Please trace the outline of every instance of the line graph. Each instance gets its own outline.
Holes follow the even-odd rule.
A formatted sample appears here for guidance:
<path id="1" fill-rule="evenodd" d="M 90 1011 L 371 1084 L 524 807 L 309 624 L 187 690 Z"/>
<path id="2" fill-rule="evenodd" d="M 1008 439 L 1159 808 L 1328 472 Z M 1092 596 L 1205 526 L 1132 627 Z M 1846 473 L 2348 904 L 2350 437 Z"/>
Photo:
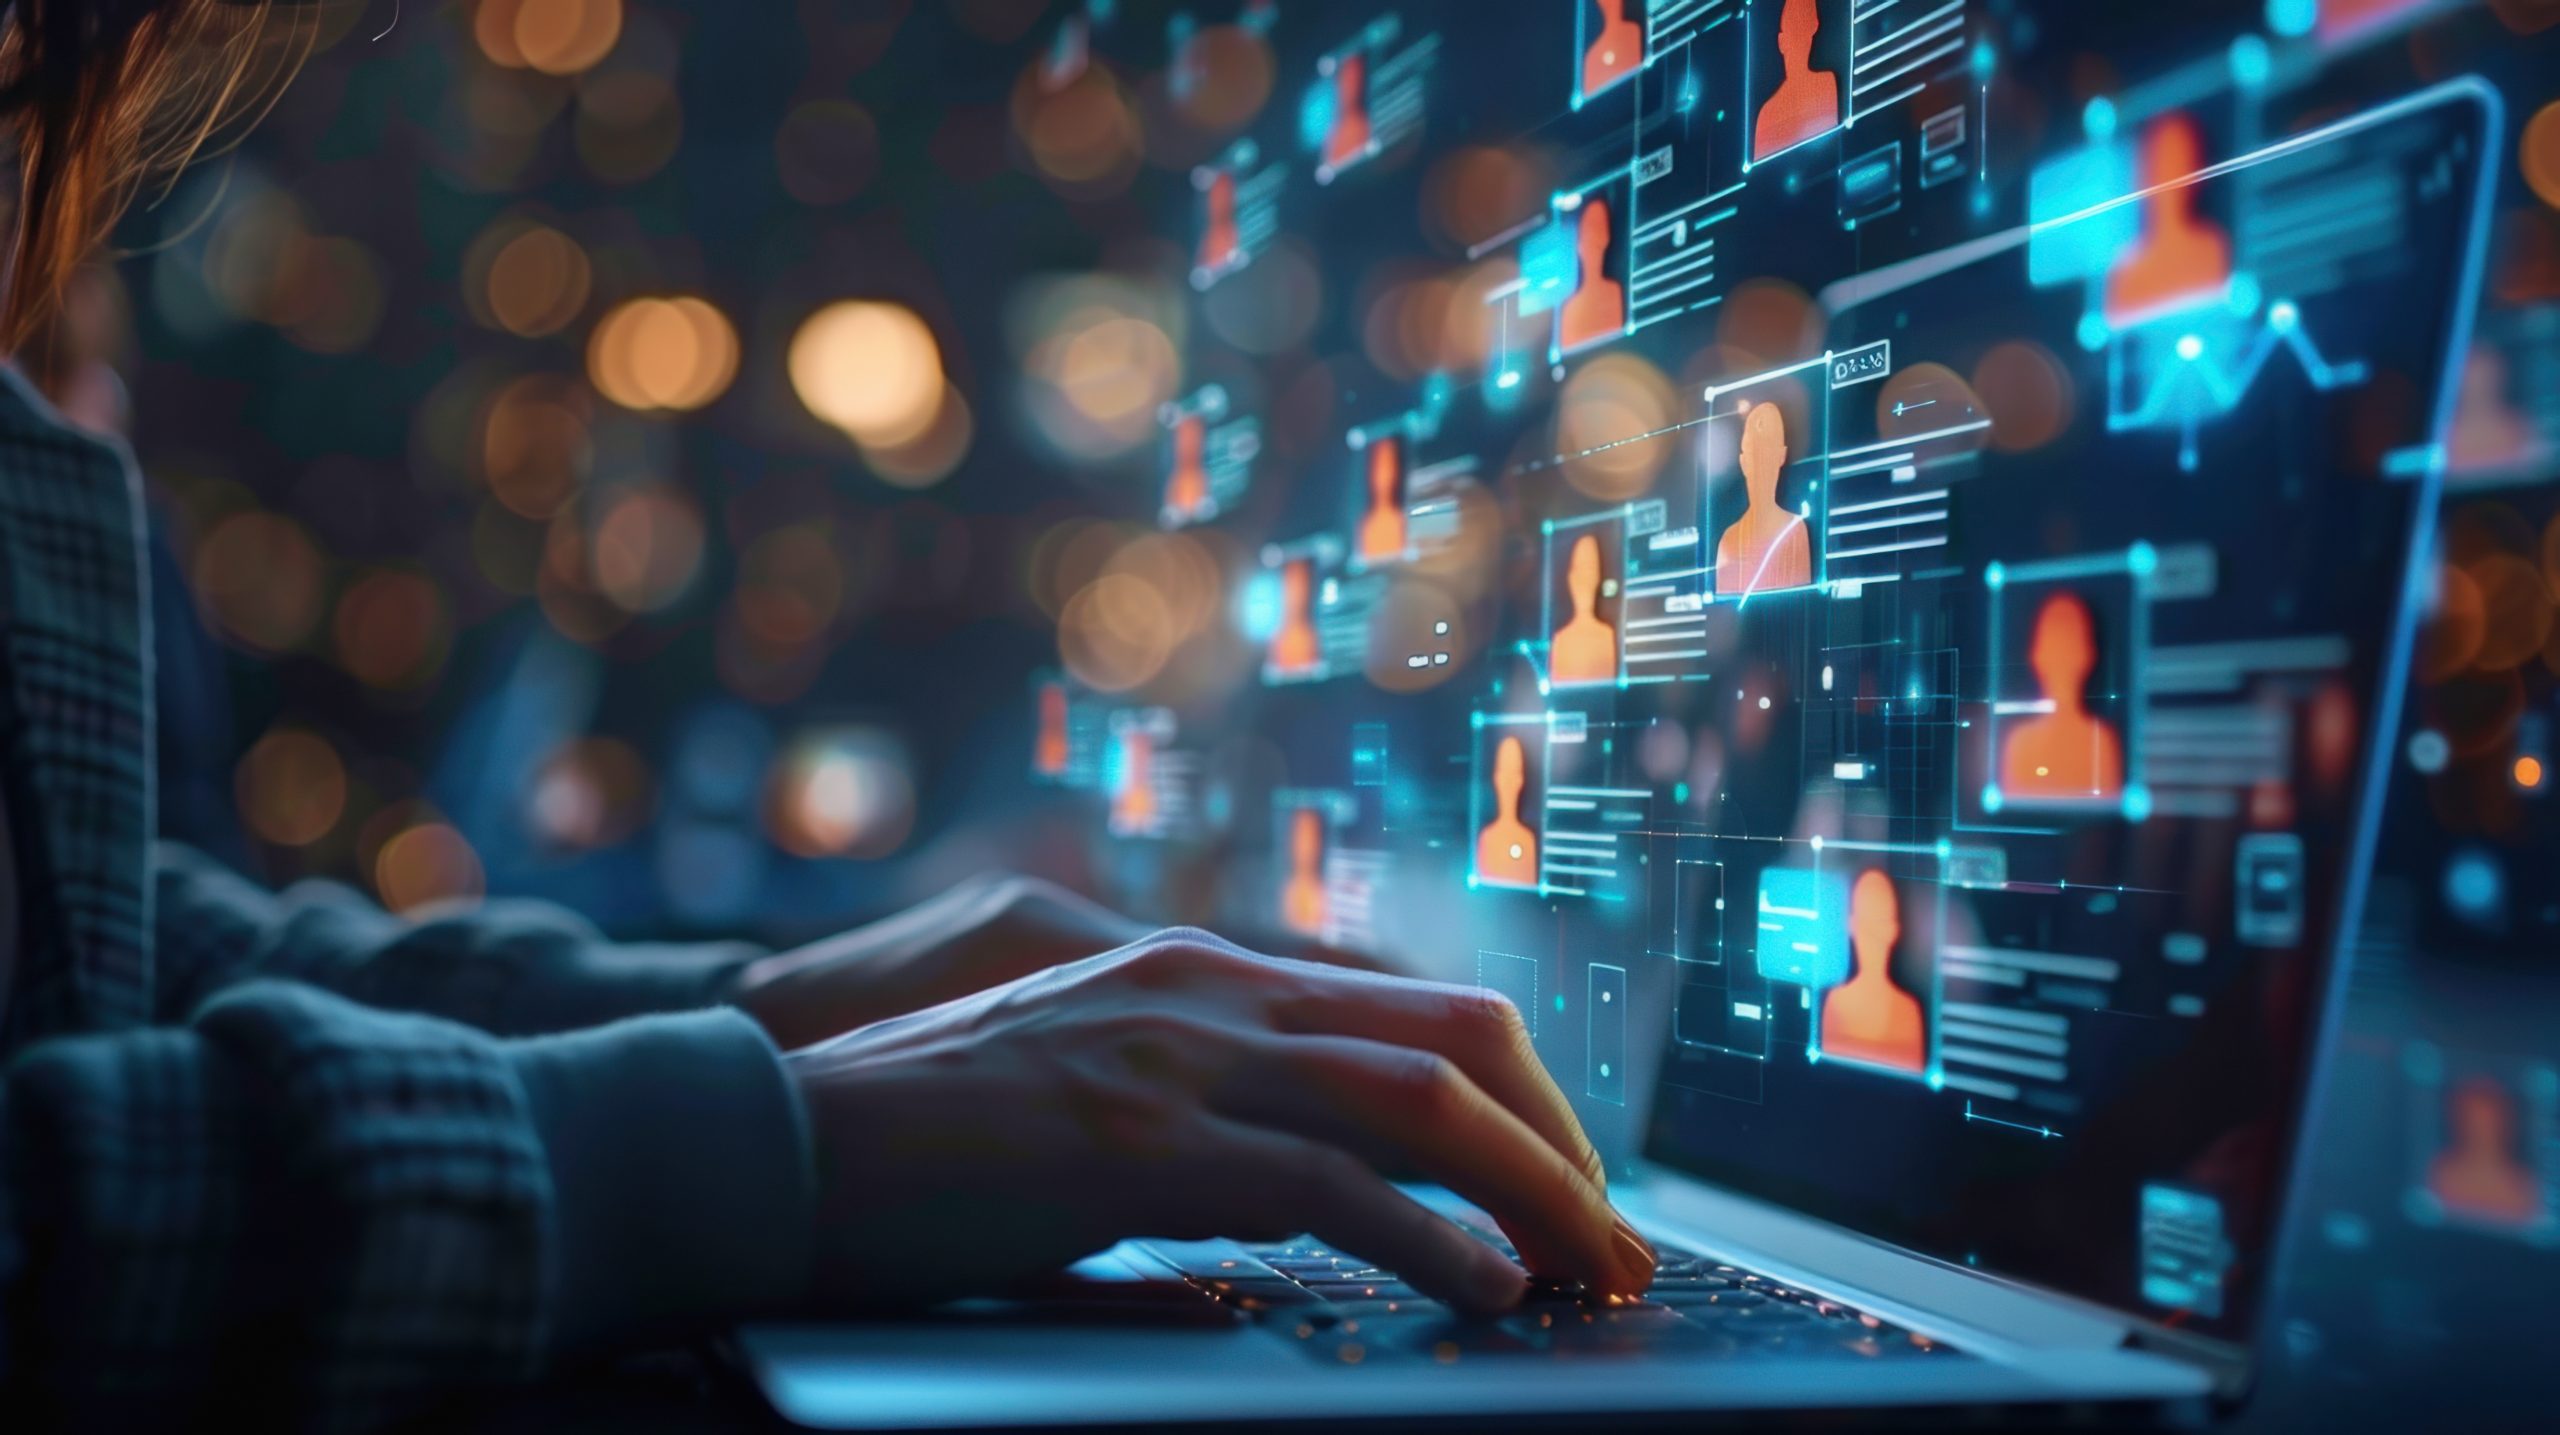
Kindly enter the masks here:
<path id="1" fill-rule="evenodd" d="M 2363 383 L 2370 374 L 2364 362 L 2331 360 L 2303 326 L 2298 306 L 2287 299 L 2270 304 L 2265 320 L 2232 355 L 2217 354 L 2200 331 L 2181 334 L 2170 347 L 2168 359 L 2128 360 L 2129 340 L 2120 337 L 2110 345 L 2108 367 L 2109 432 L 2118 432 L 2177 426 L 2181 434 L 2180 469 L 2192 473 L 2198 465 L 2198 437 L 2203 424 L 2238 408 L 2279 353 L 2290 353 L 2314 388 L 2326 392 Z M 2128 391 L 2142 386 L 2138 402 Z"/>

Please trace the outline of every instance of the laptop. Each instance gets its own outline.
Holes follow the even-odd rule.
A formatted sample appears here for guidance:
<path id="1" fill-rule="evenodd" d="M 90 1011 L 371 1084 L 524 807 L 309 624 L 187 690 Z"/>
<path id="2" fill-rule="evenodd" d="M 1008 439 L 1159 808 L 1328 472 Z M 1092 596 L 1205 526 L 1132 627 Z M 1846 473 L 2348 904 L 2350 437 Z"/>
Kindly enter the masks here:
<path id="1" fill-rule="evenodd" d="M 1804 1412 L 2096 1411 L 2198 1418 L 2243 1398 L 2265 1353 L 2275 1276 L 2305 1223 L 2297 1176 L 2359 912 L 2431 548 L 2443 444 L 2480 273 L 2502 116 L 2494 90 L 2461 80 L 2208 162 L 2174 113 L 2037 170 L 2032 222 L 1855 274 L 1819 291 L 1823 352 L 1693 392 L 1682 462 L 1645 496 L 1545 524 L 1546 569 L 1569 583 L 1581 534 L 1595 533 L 1613 604 L 1577 617 L 1689 634 L 1691 753 L 1678 784 L 1589 739 L 1648 693 L 1626 642 L 1617 680 L 1580 691 L 1549 673 L 1505 685 L 1466 727 L 1524 738 L 1502 814 L 1480 793 L 1448 825 L 1515 820 L 1551 848 L 1628 803 L 1627 831 L 1520 884 L 1467 872 L 1474 931 L 1553 930 L 1571 902 L 1612 896 L 1617 946 L 1528 959 L 1483 940 L 1479 979 L 1523 999 L 1561 1084 L 1603 1112 L 1627 1100 L 1643 1154 L 1612 1194 L 1664 1255 L 1652 1293 L 1619 1303 L 1544 1284 L 1510 1317 L 1463 1321 L 1361 1258 L 1314 1243 L 1126 1241 L 1044 1286 L 899 1320 L 745 1327 L 733 1353 L 783 1419 L 817 1429 L 932 1429 L 1195 1424 L 1604 1425 Z M 1755 784 L 1792 784 L 1785 827 L 1734 832 Z M 1491 791 L 1480 736 L 1465 781 Z"/>

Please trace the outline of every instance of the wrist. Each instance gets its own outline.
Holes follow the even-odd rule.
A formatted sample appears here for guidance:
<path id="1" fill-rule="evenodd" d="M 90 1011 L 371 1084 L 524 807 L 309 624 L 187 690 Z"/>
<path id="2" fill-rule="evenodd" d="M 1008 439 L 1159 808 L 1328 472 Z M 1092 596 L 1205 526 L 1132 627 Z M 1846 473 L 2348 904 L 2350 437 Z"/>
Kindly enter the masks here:
<path id="1" fill-rule="evenodd" d="M 551 1344 L 555 1350 L 594 1349 L 787 1308 L 807 1289 L 815 1203 L 807 1123 L 796 1087 L 766 1035 L 734 1012 L 638 1019 L 567 1036 L 513 1044 L 510 1052 L 542 1136 L 554 1194 L 552 1253 L 559 1313 Z"/>

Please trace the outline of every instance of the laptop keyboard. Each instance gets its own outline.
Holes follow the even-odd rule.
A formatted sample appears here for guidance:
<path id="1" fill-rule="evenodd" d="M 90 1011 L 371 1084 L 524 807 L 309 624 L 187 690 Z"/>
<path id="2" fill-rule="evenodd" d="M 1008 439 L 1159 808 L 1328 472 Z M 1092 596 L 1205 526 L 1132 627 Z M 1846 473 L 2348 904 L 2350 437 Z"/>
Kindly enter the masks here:
<path id="1" fill-rule="evenodd" d="M 1609 1357 L 1651 1353 L 1841 1359 L 1911 1359 L 1944 1353 L 1948 1348 L 1879 1317 L 1692 1252 L 1661 1246 L 1653 1287 L 1639 1298 L 1596 1296 L 1568 1283 L 1535 1278 L 1521 1308 L 1493 1320 L 1468 1320 L 1401 1281 L 1394 1273 L 1303 1239 L 1274 1245 L 1242 1247 L 1247 1254 L 1186 1271 L 1188 1284 L 1222 1305 L 1293 1336 L 1318 1358 L 1345 1364 L 1422 1359 L 1446 1363 L 1486 1356 Z M 1499 1234 L 1480 1230 L 1477 1234 L 1516 1260 L 1518 1254 Z"/>

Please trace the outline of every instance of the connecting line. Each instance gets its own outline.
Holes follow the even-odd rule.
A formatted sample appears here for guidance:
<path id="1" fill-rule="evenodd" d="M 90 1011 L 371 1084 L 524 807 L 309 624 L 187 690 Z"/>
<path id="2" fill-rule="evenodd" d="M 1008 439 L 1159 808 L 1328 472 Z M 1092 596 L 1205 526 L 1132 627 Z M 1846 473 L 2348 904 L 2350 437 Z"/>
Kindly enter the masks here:
<path id="1" fill-rule="evenodd" d="M 2062 1134 L 2044 1126 L 2034 1126 L 1976 1114 L 1973 1109 L 1972 1103 L 1969 1098 L 1965 1104 L 1963 1115 L 1967 1123 L 1987 1124 L 2031 1134 L 2043 1139 L 2060 1139 Z"/>
<path id="2" fill-rule="evenodd" d="M 1540 663 L 1533 644 L 1530 640 L 1524 639 L 1517 642 L 1516 648 L 1520 656 L 1529 663 L 1538 681 L 1543 685 L 1548 682 L 1548 673 Z"/>

